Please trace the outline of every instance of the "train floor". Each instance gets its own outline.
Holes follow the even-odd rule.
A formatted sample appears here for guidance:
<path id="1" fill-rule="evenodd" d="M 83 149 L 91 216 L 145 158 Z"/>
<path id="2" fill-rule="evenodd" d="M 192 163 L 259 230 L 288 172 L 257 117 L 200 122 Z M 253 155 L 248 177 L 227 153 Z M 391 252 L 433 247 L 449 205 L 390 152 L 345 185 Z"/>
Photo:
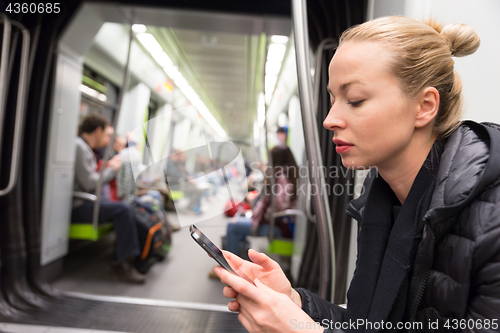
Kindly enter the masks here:
<path id="1" fill-rule="evenodd" d="M 223 305 L 227 305 L 228 300 L 222 295 L 223 284 L 218 280 L 210 279 L 208 275 L 215 263 L 194 241 L 190 236 L 188 227 L 183 227 L 173 233 L 171 249 L 165 260 L 154 265 L 146 275 L 146 283 L 142 285 L 132 285 L 118 281 L 111 272 L 111 264 L 113 257 L 113 251 L 114 233 L 110 234 L 97 242 L 90 244 L 72 245 L 78 248 L 71 251 L 64 261 L 64 267 L 62 275 L 52 282 L 52 286 L 62 291 L 111 296 L 115 296 L 183 302 L 191 302 Z M 227 219 L 222 213 L 227 198 L 219 194 L 207 200 L 203 199 L 202 211 L 219 210 L 221 214 L 196 224 L 216 245 L 221 246 L 221 238 L 226 232 Z M 172 224 L 179 224 L 179 219 L 176 212 L 168 212 L 168 217 Z M 196 220 L 198 216 L 183 215 L 182 218 Z"/>

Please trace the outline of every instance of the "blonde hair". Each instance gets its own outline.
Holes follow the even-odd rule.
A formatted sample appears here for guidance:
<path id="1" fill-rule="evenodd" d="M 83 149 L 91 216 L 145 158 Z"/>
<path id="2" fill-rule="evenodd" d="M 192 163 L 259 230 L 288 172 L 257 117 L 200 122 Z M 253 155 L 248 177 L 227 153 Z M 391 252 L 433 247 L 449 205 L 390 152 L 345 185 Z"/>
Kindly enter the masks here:
<path id="1" fill-rule="evenodd" d="M 425 88 L 431 86 L 436 88 L 440 95 L 440 103 L 438 113 L 435 119 L 433 131 L 439 137 L 446 137 L 459 126 L 462 115 L 462 82 L 460 77 L 454 69 L 454 62 L 451 56 L 460 57 L 474 53 L 480 45 L 480 39 L 477 33 L 469 26 L 462 24 L 452 24 L 445 27 L 431 19 L 423 22 L 400 16 L 390 16 L 376 19 L 348 29 L 340 36 L 339 47 L 346 41 L 360 42 L 365 41 L 382 43 L 390 49 L 394 54 L 391 71 L 400 80 L 403 90 L 410 98 L 415 97 Z"/>

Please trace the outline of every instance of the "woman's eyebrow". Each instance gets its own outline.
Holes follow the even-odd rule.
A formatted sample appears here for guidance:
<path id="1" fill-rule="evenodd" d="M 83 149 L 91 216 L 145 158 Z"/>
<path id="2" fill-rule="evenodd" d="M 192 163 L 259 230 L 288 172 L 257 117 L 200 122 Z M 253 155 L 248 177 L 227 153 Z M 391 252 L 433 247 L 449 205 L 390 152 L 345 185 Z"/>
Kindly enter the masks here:
<path id="1" fill-rule="evenodd" d="M 339 90 L 344 91 L 346 90 L 349 85 L 354 84 L 362 84 L 362 82 L 357 80 L 353 80 L 355 81 L 349 81 L 351 82 L 344 83 L 339 86 Z M 327 90 L 330 95 L 334 97 L 336 96 L 332 93 L 332 92 L 328 86 L 327 89 Z"/>
<path id="2" fill-rule="evenodd" d="M 341 84 L 339 87 L 339 88 L 341 91 L 346 90 L 346 89 L 349 85 L 354 84 L 356 83 L 361 84 L 361 82 L 357 80 L 353 81 Z"/>

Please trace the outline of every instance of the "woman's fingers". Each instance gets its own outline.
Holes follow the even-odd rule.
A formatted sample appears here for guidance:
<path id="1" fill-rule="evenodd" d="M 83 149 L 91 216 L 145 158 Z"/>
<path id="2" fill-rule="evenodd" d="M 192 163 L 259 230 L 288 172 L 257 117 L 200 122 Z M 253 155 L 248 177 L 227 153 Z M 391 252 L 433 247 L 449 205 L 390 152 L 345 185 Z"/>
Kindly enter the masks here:
<path id="1" fill-rule="evenodd" d="M 237 294 L 230 286 L 225 286 L 223 290 L 223 295 L 227 298 L 236 298 Z"/>
<path id="2" fill-rule="evenodd" d="M 257 277 L 254 281 L 254 284 L 257 288 L 258 289 L 270 294 L 274 297 L 287 297 L 285 294 L 278 292 L 261 282 Z"/>
<path id="3" fill-rule="evenodd" d="M 238 301 L 235 300 L 228 303 L 228 309 L 231 311 L 235 312 L 239 310 L 240 309 L 240 305 Z"/>
<path id="4" fill-rule="evenodd" d="M 253 284 L 242 278 L 219 267 L 214 267 L 214 271 L 219 278 L 220 278 L 223 283 L 228 285 L 237 293 L 246 297 L 250 299 L 255 299 L 256 297 L 255 293 L 257 289 Z"/>
<path id="5" fill-rule="evenodd" d="M 228 262 L 233 270 L 235 270 L 243 267 L 248 264 L 252 265 L 253 264 L 228 251 L 224 250 L 222 250 L 223 254 L 225 258 Z"/>
<path id="6" fill-rule="evenodd" d="M 233 270 L 241 277 L 245 279 L 251 283 L 255 277 L 253 270 L 258 267 L 254 264 L 248 261 L 244 260 L 228 251 L 222 251 L 225 258 Z"/>
<path id="7" fill-rule="evenodd" d="M 238 315 L 238 319 L 245 329 L 250 332 L 254 332 L 254 326 L 252 325 L 251 318 L 248 313 L 244 312 L 245 311 L 240 311 L 240 313 Z"/>
<path id="8" fill-rule="evenodd" d="M 270 270 L 276 268 L 277 263 L 270 258 L 265 254 L 264 253 L 260 253 L 252 249 L 251 248 L 248 252 L 249 257 L 252 262 L 260 266 L 266 270 Z"/>

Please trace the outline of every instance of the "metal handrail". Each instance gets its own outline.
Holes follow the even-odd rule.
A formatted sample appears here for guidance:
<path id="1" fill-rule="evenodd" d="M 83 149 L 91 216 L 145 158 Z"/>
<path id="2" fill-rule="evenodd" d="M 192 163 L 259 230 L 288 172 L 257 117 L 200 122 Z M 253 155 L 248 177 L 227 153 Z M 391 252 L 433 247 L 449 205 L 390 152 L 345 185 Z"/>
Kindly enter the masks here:
<path id="1" fill-rule="evenodd" d="M 265 184 L 267 170 L 271 169 L 270 188 L 270 198 L 271 216 L 275 211 L 275 198 L 273 194 L 273 189 L 276 183 L 273 165 L 272 154 L 269 148 L 268 138 L 267 115 L 268 110 L 267 103 L 265 103 L 264 112 L 264 126 L 265 138 L 266 150 L 268 158 L 268 162 L 267 169 L 264 170 L 264 178 L 263 191 L 266 191 Z M 267 25 L 265 29 L 266 37 L 266 44 L 265 48 L 266 52 L 266 59 L 269 45 L 269 39 L 268 41 L 269 36 L 267 34 Z M 274 228 L 270 228 L 269 235 L 270 239 L 274 237 Z M 263 77 L 262 75 L 263 82 L 263 86 L 265 86 L 265 66 L 263 69 Z"/>
<path id="2" fill-rule="evenodd" d="M 321 66 L 323 55 L 324 50 L 328 47 L 334 47 L 338 45 L 338 41 L 333 38 L 325 38 L 319 45 L 316 52 L 316 56 L 315 75 L 313 84 L 314 92 L 314 111 L 317 117 L 318 111 L 319 99 L 320 91 L 319 93 L 321 70 Z M 316 216 L 312 214 L 311 209 L 311 196 L 308 185 L 308 192 L 306 198 L 306 215 L 309 220 L 315 223 L 316 221 Z"/>
<path id="3" fill-rule="evenodd" d="M 85 200 L 93 202 L 96 202 L 97 200 L 97 196 L 93 194 L 85 192 L 75 191 L 73 191 L 73 198 L 76 198 Z"/>
<path id="4" fill-rule="evenodd" d="M 307 18 L 306 0 L 291 0 L 292 10 L 292 17 L 295 41 L 299 92 L 307 158 L 314 172 L 310 172 L 311 184 L 319 189 L 318 194 L 313 199 L 317 220 L 320 251 L 320 272 L 319 295 L 328 301 L 332 301 L 334 294 L 335 276 L 334 272 L 335 266 L 334 243 L 328 197 L 325 190 L 324 181 L 324 171 L 319 167 L 323 164 L 320 152 L 319 138 L 316 119 L 315 119 L 312 83 L 310 72 L 309 45 Z"/>
<path id="5" fill-rule="evenodd" d="M 307 218 L 312 222 L 315 223 L 317 222 L 316 217 L 316 216 L 312 214 L 311 207 L 311 197 L 309 180 L 307 180 L 307 188 L 306 201 L 305 206 L 306 204 L 305 210 Z"/>
<path id="6" fill-rule="evenodd" d="M 2 150 L 3 129 L 5 112 L 5 108 L 7 100 L 6 96 L 7 90 L 7 85 L 6 81 L 8 61 L 9 55 L 10 44 L 11 30 L 11 23 L 6 14 L 2 13 L 0 15 L 0 22 L 4 22 L 4 28 L 2 46 L 2 51 L 0 61 L 0 155 Z"/>
<path id="7" fill-rule="evenodd" d="M 338 41 L 333 38 L 325 38 L 319 45 L 316 51 L 315 77 L 314 82 L 314 110 L 316 116 L 318 111 L 319 97 L 320 78 L 321 72 L 321 66 L 323 58 L 323 53 L 326 48 L 330 46 L 334 47 L 338 45 Z"/>
<path id="8" fill-rule="evenodd" d="M 21 138 L 24 121 L 25 108 L 27 84 L 27 70 L 29 58 L 30 38 L 30 33 L 23 25 L 16 21 L 12 21 L 11 25 L 13 25 L 22 31 L 23 40 L 21 58 L 18 88 L 15 125 L 14 130 L 14 139 L 12 151 L 12 155 L 10 175 L 8 184 L 6 188 L 0 191 L 0 196 L 3 196 L 9 193 L 14 187 L 17 180 L 19 159 L 21 151 Z"/>
<path id="9" fill-rule="evenodd" d="M 93 216 L 92 223 L 94 229 L 97 230 L 98 228 L 98 220 L 100 205 L 101 189 L 103 181 L 103 176 L 106 165 L 110 157 L 116 135 L 116 131 L 115 131 L 106 149 L 103 159 L 102 167 L 101 167 L 99 175 L 99 179 L 96 188 L 96 204 L 94 204 Z M 132 43 L 134 38 L 134 34 L 132 28 L 132 21 L 130 24 L 130 34 L 128 51 L 127 58 L 125 66 L 124 81 L 122 87 L 120 87 L 118 98 L 116 106 L 116 111 L 115 115 L 112 126 L 116 129 L 119 117 L 121 111 L 123 98 L 126 90 L 128 88 L 130 76 L 130 71 L 129 67 Z"/>

